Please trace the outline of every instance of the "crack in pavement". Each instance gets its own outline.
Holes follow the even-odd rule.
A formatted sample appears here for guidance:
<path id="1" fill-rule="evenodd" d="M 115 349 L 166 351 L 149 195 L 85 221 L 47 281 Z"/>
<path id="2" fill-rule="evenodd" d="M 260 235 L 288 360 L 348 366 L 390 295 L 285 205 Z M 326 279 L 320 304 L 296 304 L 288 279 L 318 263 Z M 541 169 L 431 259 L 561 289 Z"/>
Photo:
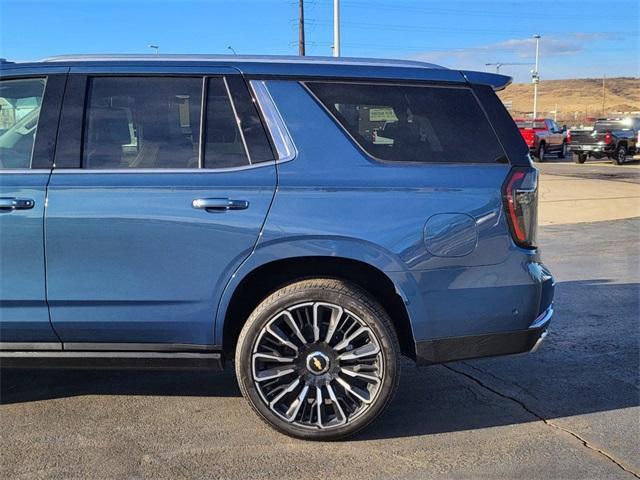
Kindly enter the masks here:
<path id="1" fill-rule="evenodd" d="M 568 434 L 580 441 L 585 447 L 601 455 L 616 465 L 617 467 L 639 479 L 640 479 L 640 473 L 634 471 L 627 468 L 608 453 L 592 445 L 585 439 L 578 434 L 566 428 L 556 424 L 538 414 L 530 408 L 522 401 L 507 394 L 501 392 L 487 385 L 479 379 L 470 374 L 456 369 L 448 365 L 443 364 L 442 367 L 467 378 L 476 383 L 483 388 L 503 398 L 513 401 L 523 408 L 528 413 L 541 421 L 546 425 Z M 471 367 L 481 372 L 487 373 L 476 367 Z"/>
<path id="2" fill-rule="evenodd" d="M 485 370 L 479 368 L 466 362 L 459 362 L 467 367 L 489 376 L 495 379 L 500 382 L 508 383 L 512 384 L 517 387 L 528 395 L 535 399 L 539 401 L 539 398 L 532 392 L 521 385 L 515 381 L 511 380 L 506 380 L 492 373 Z"/>

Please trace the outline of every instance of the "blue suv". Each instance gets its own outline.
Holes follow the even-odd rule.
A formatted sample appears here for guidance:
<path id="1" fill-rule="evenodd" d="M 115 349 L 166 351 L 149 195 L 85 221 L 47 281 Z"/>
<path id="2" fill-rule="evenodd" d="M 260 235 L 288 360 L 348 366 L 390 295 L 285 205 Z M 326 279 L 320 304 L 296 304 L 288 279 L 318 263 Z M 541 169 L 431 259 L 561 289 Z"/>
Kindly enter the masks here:
<path id="1" fill-rule="evenodd" d="M 551 317 L 554 282 L 536 246 L 538 176 L 518 129 L 494 93 L 509 84 L 509 77 L 479 72 L 458 71 L 420 62 L 359 59 L 217 56 L 61 56 L 35 63 L 0 62 L 0 363 L 5 367 L 223 368 L 225 359 L 234 359 L 240 389 L 259 417 L 287 435 L 309 439 L 337 439 L 361 430 L 379 415 L 391 401 L 398 384 L 401 353 L 420 365 L 531 351 L 544 336 Z"/>

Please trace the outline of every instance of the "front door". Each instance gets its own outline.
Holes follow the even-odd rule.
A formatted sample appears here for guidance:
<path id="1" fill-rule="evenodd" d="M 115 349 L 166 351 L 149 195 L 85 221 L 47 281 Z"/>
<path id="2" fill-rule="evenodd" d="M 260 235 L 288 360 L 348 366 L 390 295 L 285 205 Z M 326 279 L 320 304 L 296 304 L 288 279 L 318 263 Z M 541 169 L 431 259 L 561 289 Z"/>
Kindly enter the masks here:
<path id="1" fill-rule="evenodd" d="M 172 70 L 170 74 L 74 75 L 73 70 L 65 98 L 56 163 L 50 182 L 46 227 L 48 291 L 52 323 L 68 349 L 88 343 L 125 343 L 211 345 L 215 343 L 213 325 L 220 294 L 233 272 L 251 252 L 257 240 L 275 190 L 276 172 L 271 149 L 242 77 L 230 72 L 209 72 L 199 75 Z"/>
<path id="2" fill-rule="evenodd" d="M 9 69 L 3 70 L 0 82 L 0 342 L 3 348 L 29 348 L 55 346 L 59 340 L 51 327 L 46 299 L 44 235 L 43 228 L 47 183 L 50 176 L 59 111 L 66 75 L 27 74 Z"/>

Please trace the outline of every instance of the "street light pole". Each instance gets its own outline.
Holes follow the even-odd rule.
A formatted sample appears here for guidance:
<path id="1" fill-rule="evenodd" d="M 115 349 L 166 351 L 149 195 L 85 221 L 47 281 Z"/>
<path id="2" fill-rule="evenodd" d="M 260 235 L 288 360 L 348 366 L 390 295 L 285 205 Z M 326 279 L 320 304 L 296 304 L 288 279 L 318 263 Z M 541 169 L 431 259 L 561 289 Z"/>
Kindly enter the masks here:
<path id="1" fill-rule="evenodd" d="M 537 119 L 537 100 L 539 79 L 539 75 L 538 71 L 539 65 L 539 43 L 541 36 L 535 34 L 533 38 L 536 40 L 535 65 L 534 70 L 532 73 L 532 81 L 534 85 L 534 90 L 533 113 L 533 120 Z"/>
<path id="2" fill-rule="evenodd" d="M 159 51 L 159 47 L 158 45 L 150 44 L 148 47 L 155 50 L 155 54 L 158 55 Z"/>
<path id="3" fill-rule="evenodd" d="M 340 57 L 340 7 L 339 0 L 334 0 L 334 30 L 333 53 L 333 57 Z"/>

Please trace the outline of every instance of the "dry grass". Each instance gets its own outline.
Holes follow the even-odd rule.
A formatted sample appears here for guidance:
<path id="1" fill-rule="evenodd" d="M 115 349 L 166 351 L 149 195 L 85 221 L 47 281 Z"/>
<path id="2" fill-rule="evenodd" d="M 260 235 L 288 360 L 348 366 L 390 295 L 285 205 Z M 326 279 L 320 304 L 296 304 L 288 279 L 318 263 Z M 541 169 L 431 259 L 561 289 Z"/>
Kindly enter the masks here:
<path id="1" fill-rule="evenodd" d="M 538 109 L 542 116 L 554 116 L 548 113 L 558 107 L 558 119 L 585 119 L 585 110 L 588 117 L 597 117 L 602 116 L 602 79 L 569 79 L 565 80 L 542 80 L 538 90 Z M 606 79 L 605 86 L 605 115 L 610 113 L 640 111 L 640 78 L 620 77 Z M 516 116 L 523 113 L 531 112 L 533 100 L 533 84 L 513 84 L 498 94 L 503 101 L 513 101 L 511 112 Z"/>

